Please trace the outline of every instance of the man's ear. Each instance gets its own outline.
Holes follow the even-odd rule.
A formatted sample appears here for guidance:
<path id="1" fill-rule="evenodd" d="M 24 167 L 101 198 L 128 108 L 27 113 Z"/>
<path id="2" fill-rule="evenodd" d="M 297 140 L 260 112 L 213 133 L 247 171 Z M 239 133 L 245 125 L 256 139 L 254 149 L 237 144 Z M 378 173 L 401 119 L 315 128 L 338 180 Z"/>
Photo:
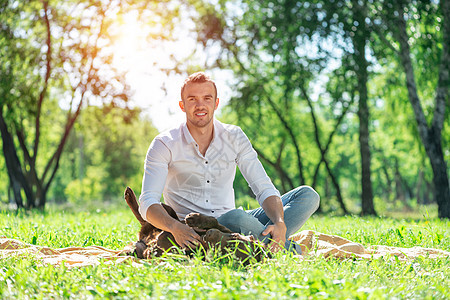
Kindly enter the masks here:
<path id="1" fill-rule="evenodd" d="M 216 98 L 215 109 L 216 110 L 217 110 L 219 103 L 219 98 Z"/>
<path id="2" fill-rule="evenodd" d="M 181 99 L 179 102 L 179 106 L 183 112 L 185 112 L 184 103 Z"/>

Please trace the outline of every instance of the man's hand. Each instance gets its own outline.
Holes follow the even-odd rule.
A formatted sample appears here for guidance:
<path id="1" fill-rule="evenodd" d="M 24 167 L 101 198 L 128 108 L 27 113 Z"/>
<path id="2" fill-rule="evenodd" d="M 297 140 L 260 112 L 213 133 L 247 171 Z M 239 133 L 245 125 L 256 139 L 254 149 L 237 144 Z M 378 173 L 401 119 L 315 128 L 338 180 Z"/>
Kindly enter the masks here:
<path id="1" fill-rule="evenodd" d="M 286 240 L 286 226 L 284 222 L 278 222 L 273 225 L 269 225 L 261 234 L 265 236 L 269 234 L 272 236 L 272 240 L 269 245 L 269 249 L 273 252 L 276 252 L 284 248 Z"/>
<path id="2" fill-rule="evenodd" d="M 176 243 L 183 248 L 193 248 L 197 245 L 202 241 L 201 237 L 190 227 L 182 223 L 170 216 L 163 207 L 159 204 L 153 204 L 148 208 L 147 213 L 147 220 L 151 220 L 151 224 L 156 227 L 162 230 L 172 233 Z"/>
<path id="3" fill-rule="evenodd" d="M 175 238 L 175 242 L 182 248 L 188 248 L 193 249 L 199 244 L 202 242 L 202 238 L 190 227 L 186 225 L 179 222 L 174 222 L 173 227 L 169 230 Z"/>
<path id="4" fill-rule="evenodd" d="M 266 214 L 273 223 L 273 225 L 269 225 L 262 233 L 262 235 L 267 235 L 271 233 L 272 241 L 269 245 L 271 251 L 275 252 L 285 247 L 286 237 L 286 226 L 284 220 L 284 216 L 283 205 L 280 197 L 276 196 L 270 196 L 263 202 L 262 206 Z"/>

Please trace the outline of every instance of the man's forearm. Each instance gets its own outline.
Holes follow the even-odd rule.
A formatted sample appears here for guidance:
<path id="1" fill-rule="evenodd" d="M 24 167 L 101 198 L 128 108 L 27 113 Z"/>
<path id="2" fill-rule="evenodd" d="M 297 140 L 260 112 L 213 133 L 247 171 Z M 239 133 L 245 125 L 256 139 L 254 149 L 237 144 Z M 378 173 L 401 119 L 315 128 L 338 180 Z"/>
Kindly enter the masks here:
<path id="1" fill-rule="evenodd" d="M 179 222 L 169 215 L 165 209 L 158 203 L 159 204 L 154 204 L 150 206 L 147 210 L 146 214 L 146 218 L 148 221 L 149 219 L 151 224 L 159 229 L 170 232 L 172 232 L 175 225 Z"/>
<path id="2" fill-rule="evenodd" d="M 152 204 L 147 210 L 146 216 L 152 225 L 160 229 L 171 233 L 174 237 L 177 244 L 183 248 L 192 248 L 202 241 L 201 237 L 190 227 L 172 218 L 160 204 Z"/>
<path id="3" fill-rule="evenodd" d="M 262 233 L 265 236 L 270 234 L 272 241 L 269 248 L 273 251 L 277 251 L 283 247 L 284 247 L 286 240 L 286 232 L 287 228 L 284 222 L 284 214 L 283 205 L 280 197 L 276 196 L 270 196 L 263 202 L 262 206 L 266 214 L 269 218 L 274 224 L 272 225 L 268 225 Z"/>
<path id="4" fill-rule="evenodd" d="M 262 207 L 269 218 L 274 224 L 280 223 L 284 223 L 284 214 L 283 205 L 281 200 L 280 197 L 276 196 L 270 196 L 263 202 Z"/>

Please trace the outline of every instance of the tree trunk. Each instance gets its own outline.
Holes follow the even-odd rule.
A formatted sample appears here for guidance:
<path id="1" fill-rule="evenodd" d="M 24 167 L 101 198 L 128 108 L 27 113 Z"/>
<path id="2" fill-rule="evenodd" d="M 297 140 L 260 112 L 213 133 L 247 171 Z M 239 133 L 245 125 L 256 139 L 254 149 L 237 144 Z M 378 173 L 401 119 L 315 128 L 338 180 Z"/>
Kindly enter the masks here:
<path id="1" fill-rule="evenodd" d="M 425 204 L 431 204 L 433 203 L 435 199 L 434 194 L 435 196 L 435 190 L 433 186 L 434 184 L 431 182 L 426 181 L 426 191 L 425 196 L 426 194 L 426 199 Z"/>
<path id="2" fill-rule="evenodd" d="M 13 193 L 14 197 L 14 201 L 16 204 L 18 209 L 19 208 L 23 208 L 24 206 L 22 197 L 21 192 L 21 185 L 19 181 L 20 180 L 17 180 L 13 174 L 9 174 L 10 178 L 10 183 L 11 189 Z"/>
<path id="3" fill-rule="evenodd" d="M 358 25 L 353 37 L 355 68 L 356 75 L 358 80 L 358 84 L 357 88 L 359 96 L 359 101 L 358 114 L 360 123 L 359 132 L 359 136 L 361 160 L 362 209 L 361 214 L 364 215 L 376 215 L 373 202 L 373 195 L 371 177 L 371 154 L 369 144 L 369 119 L 368 96 L 367 86 L 368 76 L 367 68 L 368 64 L 365 54 L 366 40 L 369 35 L 365 25 L 366 7 L 356 2 L 353 6 L 353 16 Z"/>
<path id="4" fill-rule="evenodd" d="M 40 209 L 44 209 L 46 201 L 46 191 L 39 182 L 36 185 L 36 207 Z"/>
<path id="5" fill-rule="evenodd" d="M 433 170 L 433 179 L 435 194 L 435 199 L 438 205 L 438 214 L 440 218 L 450 218 L 450 195 L 449 182 L 446 163 L 443 157 L 442 147 L 439 139 L 429 143 L 427 153 L 430 158 L 431 165 Z"/>
<path id="6" fill-rule="evenodd" d="M 431 164 L 433 172 L 433 180 L 435 192 L 435 198 L 438 205 L 438 214 L 440 218 L 450 218 L 450 189 L 446 162 L 444 158 L 441 141 L 442 137 L 442 129 L 445 116 L 445 111 L 450 82 L 449 68 L 450 62 L 450 5 L 449 1 L 441 1 L 440 3 L 443 16 L 443 47 L 439 71 L 439 75 L 435 99 L 435 106 L 432 125 L 429 127 L 418 95 L 414 72 L 410 54 L 410 47 L 408 43 L 408 35 L 406 29 L 406 22 L 403 18 L 403 7 L 398 7 L 398 16 L 396 19 L 396 37 L 400 45 L 399 56 L 406 75 L 406 83 L 409 99 L 413 109 L 417 124 L 419 134 Z"/>
<path id="7" fill-rule="evenodd" d="M 423 194 L 424 194 L 422 186 L 423 186 L 424 177 L 424 173 L 423 170 L 420 170 L 418 175 L 418 179 L 416 185 L 416 201 L 418 205 L 423 204 L 424 204 L 424 199 Z"/>
<path id="8" fill-rule="evenodd" d="M 387 168 L 387 164 L 386 160 L 383 160 L 383 167 L 382 165 L 383 172 L 384 176 L 385 175 L 386 181 L 386 185 L 387 185 L 386 190 L 386 194 L 385 196 L 387 201 L 388 199 L 388 202 L 392 193 L 392 181 L 388 172 Z"/>
<path id="9" fill-rule="evenodd" d="M 23 189 L 27 198 L 32 198 L 32 192 L 30 187 L 27 183 L 26 179 L 23 173 L 21 165 L 15 148 L 14 143 L 12 136 L 8 130 L 5 120 L 3 116 L 3 105 L 0 108 L 0 131 L 2 139 L 3 145 L 3 153 L 5 158 L 7 170 L 10 181 L 10 186 L 13 192 L 15 201 L 18 207 L 24 207 L 22 196 L 22 189 Z"/>

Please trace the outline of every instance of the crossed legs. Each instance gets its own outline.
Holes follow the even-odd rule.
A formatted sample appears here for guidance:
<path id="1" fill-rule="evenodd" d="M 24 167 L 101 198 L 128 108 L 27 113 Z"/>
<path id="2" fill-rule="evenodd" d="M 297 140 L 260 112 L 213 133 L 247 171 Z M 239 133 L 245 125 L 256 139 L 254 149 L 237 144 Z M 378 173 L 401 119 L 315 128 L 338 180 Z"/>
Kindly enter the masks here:
<path id="1" fill-rule="evenodd" d="M 319 205 L 320 198 L 315 190 L 308 186 L 301 186 L 292 190 L 281 196 L 284 209 L 284 218 L 287 229 L 286 234 L 286 239 L 291 235 L 298 231 L 305 223 L 310 216 L 316 211 Z M 267 226 L 273 224 L 271 220 L 267 216 L 261 207 L 253 210 L 246 211 L 239 209 L 232 210 L 224 214 L 217 219 L 219 223 L 227 227 L 232 231 L 247 235 L 252 235 L 256 238 L 266 243 L 271 236 L 264 236 L 261 234 Z M 285 246 L 289 249 L 291 242 L 287 241 Z"/>

